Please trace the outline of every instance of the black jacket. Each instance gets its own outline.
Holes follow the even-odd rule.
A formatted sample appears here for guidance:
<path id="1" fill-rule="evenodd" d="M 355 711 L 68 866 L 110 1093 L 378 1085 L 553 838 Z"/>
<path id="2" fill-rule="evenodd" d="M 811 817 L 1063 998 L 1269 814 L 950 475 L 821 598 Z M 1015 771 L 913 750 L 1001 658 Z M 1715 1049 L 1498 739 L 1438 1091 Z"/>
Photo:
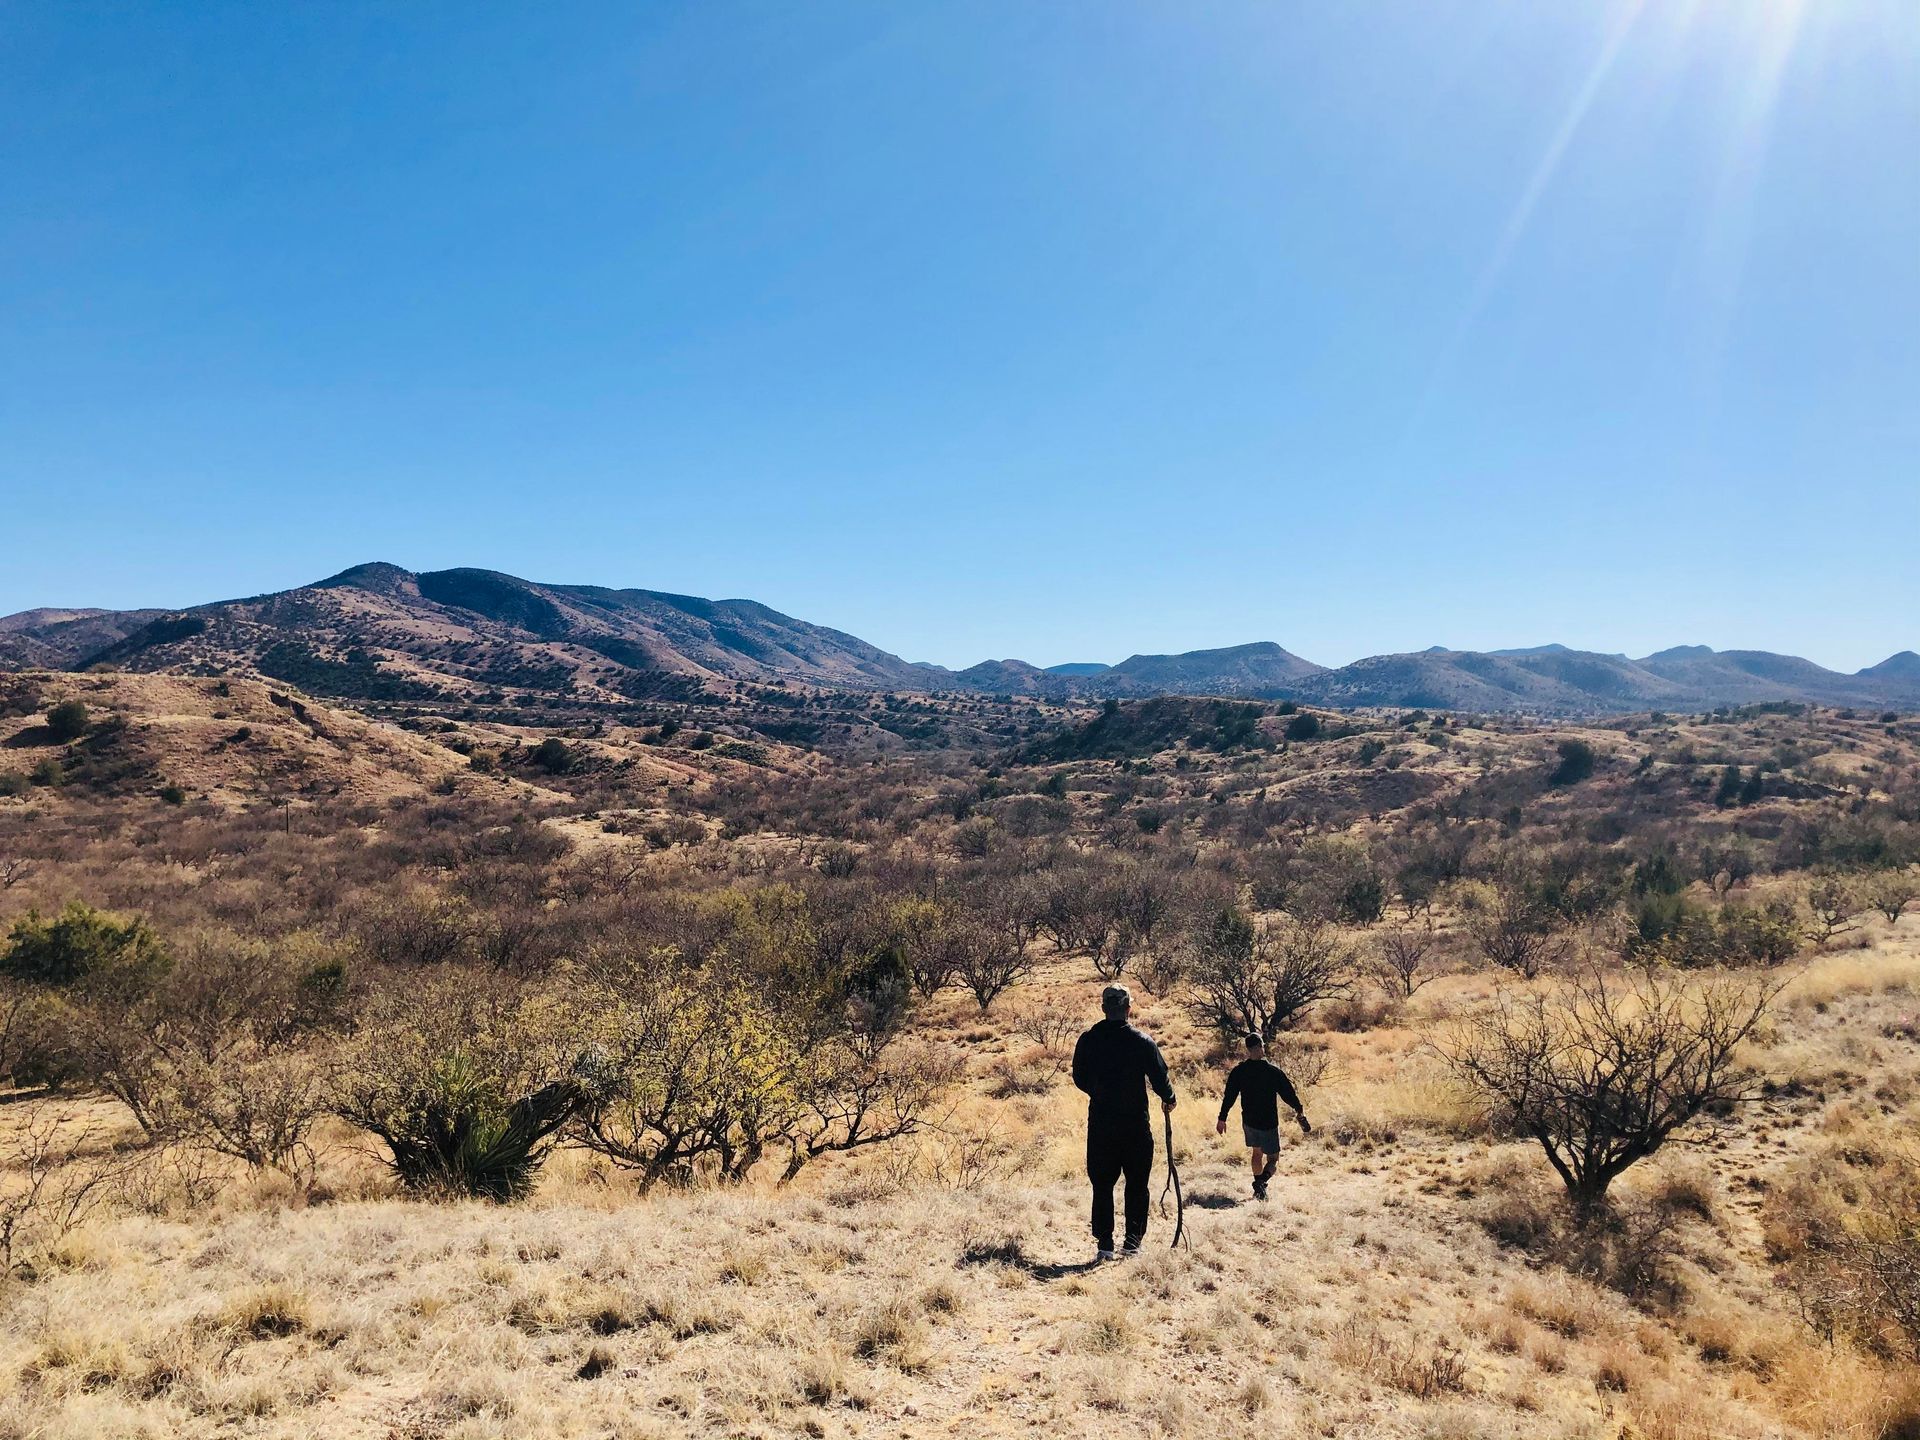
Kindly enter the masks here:
<path id="1" fill-rule="evenodd" d="M 1175 1098 L 1164 1059 L 1155 1041 L 1126 1021 L 1106 1018 L 1081 1035 L 1075 1050 L 1072 1070 L 1074 1085 L 1089 1096 L 1089 1125 L 1098 1128 L 1117 1128 L 1148 1124 L 1147 1087 L 1168 1102 Z"/>
<path id="2" fill-rule="evenodd" d="M 1243 1124 L 1252 1129 L 1273 1129 L 1279 1125 L 1276 1100 L 1282 1100 L 1297 1113 L 1302 1109 L 1299 1100 L 1289 1079 L 1279 1067 L 1262 1057 L 1245 1059 L 1230 1072 L 1219 1116 L 1222 1123 L 1226 1120 L 1237 1098 L 1243 1102 Z"/>

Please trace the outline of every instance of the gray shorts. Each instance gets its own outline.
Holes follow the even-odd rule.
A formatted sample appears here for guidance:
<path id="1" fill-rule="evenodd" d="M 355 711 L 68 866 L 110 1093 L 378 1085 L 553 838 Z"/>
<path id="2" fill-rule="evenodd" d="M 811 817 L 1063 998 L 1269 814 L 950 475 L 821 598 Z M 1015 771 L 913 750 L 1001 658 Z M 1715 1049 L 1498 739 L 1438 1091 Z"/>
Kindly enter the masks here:
<path id="1" fill-rule="evenodd" d="M 1269 1154 L 1277 1154 L 1281 1147 L 1280 1132 L 1278 1127 L 1259 1129 L 1243 1124 L 1243 1135 L 1248 1149 L 1256 1149 Z"/>

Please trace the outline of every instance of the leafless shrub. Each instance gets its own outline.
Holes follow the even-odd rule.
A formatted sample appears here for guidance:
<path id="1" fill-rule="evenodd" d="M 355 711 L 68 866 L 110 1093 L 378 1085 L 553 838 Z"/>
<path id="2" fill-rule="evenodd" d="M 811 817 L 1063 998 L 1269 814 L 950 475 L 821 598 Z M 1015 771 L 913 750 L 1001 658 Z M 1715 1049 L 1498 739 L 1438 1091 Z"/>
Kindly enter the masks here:
<path id="1" fill-rule="evenodd" d="M 962 945 L 955 914 L 950 907 L 931 900 L 915 898 L 899 901 L 893 908 L 893 923 L 899 937 L 913 987 L 922 997 L 929 998 L 953 983 L 958 973 Z"/>
<path id="2" fill-rule="evenodd" d="M 1429 963 L 1435 948 L 1435 940 L 1431 931 L 1397 928 L 1380 934 L 1373 942 L 1373 954 L 1369 968 L 1374 979 L 1388 995 L 1401 1000 L 1409 999 L 1423 986 L 1436 977 Z"/>
<path id="3" fill-rule="evenodd" d="M 1861 902 L 1853 884 L 1839 875 L 1818 876 L 1808 887 L 1805 899 L 1812 922 L 1808 932 L 1809 939 L 1818 945 L 1823 945 L 1840 935 L 1855 930 Z"/>
<path id="4" fill-rule="evenodd" d="M 955 927 L 953 956 L 958 977 L 974 996 L 982 1013 L 988 1011 L 996 998 L 1031 973 L 1034 961 L 1014 928 L 984 922 L 962 920 Z"/>
<path id="5" fill-rule="evenodd" d="M 109 1198 L 114 1181 L 126 1169 L 127 1157 L 111 1149 L 103 1123 L 51 1102 L 38 1102 L 24 1115 L 13 1120 L 6 1140 L 0 1143 L 0 1174 L 9 1178 L 0 1191 L 0 1278 L 32 1277 L 44 1262 L 47 1253 Z"/>
<path id="6" fill-rule="evenodd" d="M 432 890 L 413 891 L 373 906 L 356 918 L 353 929 L 362 957 L 370 963 L 387 966 L 452 964 L 472 956 L 478 926 L 470 907 L 458 899 Z"/>
<path id="7" fill-rule="evenodd" d="M 1012 1013 L 1008 1020 L 1014 1032 L 1028 1039 L 1052 1056 L 1061 1056 L 1063 1064 L 1070 1060 L 1073 1046 L 1082 1028 L 1079 1018 L 1057 1007 L 1042 1005 L 1026 1005 Z"/>
<path id="8" fill-rule="evenodd" d="M 1570 925 L 1566 917 L 1521 876 L 1506 873 L 1485 884 L 1463 887 L 1462 898 L 1468 931 L 1483 955 L 1492 964 L 1529 980 L 1565 956 L 1571 945 Z"/>
<path id="9" fill-rule="evenodd" d="M 1801 1167 L 1770 1195 L 1764 1218 L 1768 1249 L 1782 1265 L 1782 1278 L 1797 1303 L 1802 1319 L 1827 1342 L 1844 1335 L 1883 1355 L 1904 1360 L 1920 1359 L 1920 1239 L 1913 1218 L 1920 1210 L 1920 1153 L 1906 1136 L 1890 1129 L 1878 1129 L 1847 1139 Z"/>
<path id="10" fill-rule="evenodd" d="M 1046 1093 L 1060 1080 L 1062 1067 L 1040 1047 L 1031 1047 L 1019 1056 L 1004 1055 L 996 1057 L 990 1068 L 992 1080 L 991 1094 L 1001 1099 Z"/>
<path id="11" fill-rule="evenodd" d="M 1718 977 L 1693 983 L 1645 970 L 1611 975 L 1595 966 L 1571 977 L 1562 990 L 1503 991 L 1490 1010 L 1461 1021 L 1441 1044 L 1443 1057 L 1499 1124 L 1539 1143 L 1578 1210 L 1589 1213 L 1602 1207 L 1612 1180 L 1699 1118 L 1717 1119 L 1755 1094 L 1751 1077 L 1736 1064 L 1736 1052 L 1768 1010 L 1781 982 Z"/>
<path id="12" fill-rule="evenodd" d="M 1337 1067 L 1336 1056 L 1327 1044 L 1311 1037 L 1295 1034 L 1282 1034 L 1275 1037 L 1267 1049 L 1268 1057 L 1285 1072 L 1298 1090 L 1305 1091 L 1326 1083 Z"/>
<path id="13" fill-rule="evenodd" d="M 1186 979 L 1189 970 L 1190 954 L 1186 947 L 1179 943 L 1157 945 L 1147 950 L 1134 967 L 1134 979 L 1150 994 L 1158 998 L 1164 998 Z"/>
<path id="14" fill-rule="evenodd" d="M 1190 975 L 1196 995 L 1192 1006 L 1197 1017 L 1223 1032 L 1256 1032 L 1269 1040 L 1321 1001 L 1344 998 L 1352 992 L 1353 968 L 1350 955 L 1329 924 L 1288 916 L 1272 928 L 1232 908 L 1222 912 L 1195 937 Z"/>
<path id="15" fill-rule="evenodd" d="M 1045 1145 L 1036 1138 L 1018 1142 L 993 1121 L 976 1126 L 952 1121 L 929 1127 L 910 1145 L 889 1147 L 882 1162 L 894 1189 L 909 1189 L 915 1186 L 972 1193 L 991 1185 L 1009 1182 L 1031 1173 L 1044 1159 Z"/>
<path id="16" fill-rule="evenodd" d="M 1372 1323 L 1355 1318 L 1342 1325 L 1332 1338 L 1331 1352 L 1336 1362 L 1346 1369 L 1379 1380 L 1420 1399 L 1432 1399 L 1466 1389 L 1467 1364 L 1461 1353 L 1444 1339 L 1430 1341 L 1415 1335 L 1403 1344 L 1392 1339 Z"/>
<path id="17" fill-rule="evenodd" d="M 193 1214 L 213 1204 L 230 1181 L 228 1162 L 205 1146 L 167 1142 L 149 1144 L 131 1156 L 125 1169 L 116 1177 L 113 1189 L 117 1204 L 139 1213 L 155 1216 Z"/>
<path id="18" fill-rule="evenodd" d="M 1038 922 L 1062 953 L 1088 957 L 1100 979 L 1115 980 L 1124 972 L 1137 940 L 1123 910 L 1124 898 L 1117 883 L 1092 866 L 1075 866 L 1055 875 L 1046 892 Z"/>
<path id="19" fill-rule="evenodd" d="M 54 997 L 54 1022 L 76 1073 L 121 1100 L 151 1140 L 189 1143 L 302 1180 L 312 1173 L 310 1134 L 330 1103 L 324 1066 L 318 1058 L 332 1022 L 340 972 L 328 968 L 327 951 L 310 937 L 293 936 L 271 946 L 218 931 L 195 931 L 184 938 L 165 970 L 134 984 L 119 976 L 110 985 L 83 978 Z"/>

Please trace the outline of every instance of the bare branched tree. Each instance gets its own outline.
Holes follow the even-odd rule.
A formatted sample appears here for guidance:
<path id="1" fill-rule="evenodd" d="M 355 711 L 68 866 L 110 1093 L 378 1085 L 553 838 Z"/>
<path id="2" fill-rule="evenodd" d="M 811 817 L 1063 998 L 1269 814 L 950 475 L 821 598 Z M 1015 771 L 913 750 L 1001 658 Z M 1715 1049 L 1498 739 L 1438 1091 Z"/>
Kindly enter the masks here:
<path id="1" fill-rule="evenodd" d="M 1565 955 L 1571 943 L 1569 919 L 1521 874 L 1501 874 L 1490 883 L 1467 891 L 1467 928 L 1483 955 L 1493 964 L 1530 980 Z"/>
<path id="2" fill-rule="evenodd" d="M 1808 934 L 1813 943 L 1823 944 L 1856 928 L 1856 919 L 1861 907 L 1859 896 L 1848 881 L 1837 875 L 1822 875 L 1807 888 L 1806 903 L 1813 922 Z"/>
<path id="3" fill-rule="evenodd" d="M 1611 1181 L 1702 1116 L 1712 1120 L 1755 1095 L 1754 1077 L 1737 1063 L 1736 1053 L 1761 1019 L 1784 982 L 1719 976 L 1694 983 L 1650 970 L 1608 973 L 1595 966 L 1572 976 L 1563 987 L 1504 991 L 1492 1008 L 1463 1022 L 1439 1047 L 1456 1076 L 1474 1092 L 1497 1124 L 1539 1143 L 1578 1210 L 1586 1214 L 1604 1204 Z"/>
<path id="4" fill-rule="evenodd" d="M 1431 931 L 1399 928 L 1383 933 L 1374 940 L 1370 972 L 1375 980 L 1387 994 L 1398 999 L 1410 999 L 1418 989 L 1437 977 L 1429 962 L 1436 943 Z"/>
<path id="5" fill-rule="evenodd" d="M 987 922 L 963 920 L 955 925 L 955 968 L 960 980 L 971 991 L 983 1013 L 990 1008 L 995 999 L 1031 972 L 1034 962 L 1013 927 Z"/>
<path id="6" fill-rule="evenodd" d="M 1882 914 L 1890 924 L 1897 924 L 1907 909 L 1920 899 L 1920 874 L 1909 868 L 1878 872 L 1867 880 L 1862 888 L 1862 896 L 1870 907 Z"/>
<path id="7" fill-rule="evenodd" d="M 1236 909 L 1223 910 L 1193 938 L 1190 974 L 1196 994 L 1193 1006 L 1197 1018 L 1227 1032 L 1257 1032 L 1269 1041 L 1318 1002 L 1348 997 L 1353 985 L 1353 960 L 1331 926 L 1321 921 L 1284 918 L 1278 926 L 1268 927 Z"/>

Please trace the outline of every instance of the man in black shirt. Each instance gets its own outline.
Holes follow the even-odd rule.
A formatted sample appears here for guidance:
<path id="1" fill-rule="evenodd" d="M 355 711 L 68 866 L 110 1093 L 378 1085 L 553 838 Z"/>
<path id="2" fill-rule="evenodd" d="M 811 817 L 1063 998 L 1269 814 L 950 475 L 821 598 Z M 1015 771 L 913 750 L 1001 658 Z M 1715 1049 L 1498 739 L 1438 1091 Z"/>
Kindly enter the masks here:
<path id="1" fill-rule="evenodd" d="M 1224 1134 L 1228 1116 L 1237 1098 L 1242 1104 L 1243 1135 L 1250 1152 L 1254 1198 L 1264 1200 L 1280 1147 L 1277 1101 L 1283 1100 L 1293 1111 L 1303 1134 L 1312 1131 L 1290 1079 L 1279 1067 L 1265 1058 L 1262 1036 L 1251 1032 L 1244 1038 L 1248 1057 L 1230 1072 L 1216 1128 L 1218 1134 Z"/>
<path id="2" fill-rule="evenodd" d="M 1146 1094 L 1148 1086 L 1160 1097 L 1163 1109 L 1170 1112 L 1176 1102 L 1165 1062 L 1155 1042 L 1130 1023 L 1131 995 L 1125 986 L 1108 986 L 1101 997 L 1105 1018 L 1083 1034 L 1076 1045 L 1072 1070 L 1074 1084 L 1089 1096 L 1087 1148 L 1087 1168 L 1093 1191 L 1091 1222 L 1100 1260 L 1114 1258 L 1114 1184 L 1124 1174 L 1125 1254 L 1136 1254 L 1147 1228 L 1149 1180 L 1155 1150 Z"/>

